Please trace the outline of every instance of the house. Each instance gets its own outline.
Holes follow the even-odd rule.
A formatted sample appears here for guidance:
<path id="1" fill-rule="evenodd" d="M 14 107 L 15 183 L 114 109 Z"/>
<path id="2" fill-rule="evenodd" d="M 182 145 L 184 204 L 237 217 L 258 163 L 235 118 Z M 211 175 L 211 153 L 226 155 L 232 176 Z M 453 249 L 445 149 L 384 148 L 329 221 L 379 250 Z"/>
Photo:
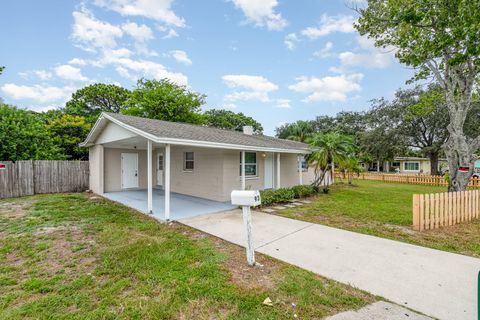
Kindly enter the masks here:
<path id="1" fill-rule="evenodd" d="M 395 157 L 393 161 L 375 162 L 371 163 L 367 165 L 365 163 L 364 168 L 369 171 L 386 172 L 398 173 L 407 174 L 420 174 L 431 175 L 431 168 L 430 159 L 422 157 Z M 448 169 L 448 163 L 446 159 L 442 158 L 438 162 L 438 168 L 439 172 L 443 172 Z"/>
<path id="2" fill-rule="evenodd" d="M 229 207 L 230 194 L 233 189 L 270 189 L 310 183 L 313 178 L 311 170 L 305 170 L 303 156 L 311 152 L 308 144 L 253 134 L 252 127 L 245 127 L 243 132 L 233 131 L 182 123 L 169 122 L 111 113 L 102 113 L 84 142 L 80 145 L 89 148 L 90 171 L 90 190 L 165 220 L 176 219 L 199 212 L 217 209 L 222 211 Z"/>

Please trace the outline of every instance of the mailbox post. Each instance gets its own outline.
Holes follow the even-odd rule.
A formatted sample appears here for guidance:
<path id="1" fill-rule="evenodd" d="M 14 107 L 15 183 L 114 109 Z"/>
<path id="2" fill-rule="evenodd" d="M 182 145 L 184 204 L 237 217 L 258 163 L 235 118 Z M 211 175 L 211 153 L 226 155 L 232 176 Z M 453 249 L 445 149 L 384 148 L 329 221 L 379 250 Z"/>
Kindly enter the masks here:
<path id="1" fill-rule="evenodd" d="M 233 205 L 238 205 L 242 207 L 243 220 L 244 222 L 246 233 L 246 249 L 247 261 L 250 266 L 253 266 L 255 263 L 255 256 L 253 242 L 252 229 L 251 206 L 257 206 L 261 204 L 261 200 L 259 191 L 255 190 L 234 190 L 231 194 L 231 201 Z"/>

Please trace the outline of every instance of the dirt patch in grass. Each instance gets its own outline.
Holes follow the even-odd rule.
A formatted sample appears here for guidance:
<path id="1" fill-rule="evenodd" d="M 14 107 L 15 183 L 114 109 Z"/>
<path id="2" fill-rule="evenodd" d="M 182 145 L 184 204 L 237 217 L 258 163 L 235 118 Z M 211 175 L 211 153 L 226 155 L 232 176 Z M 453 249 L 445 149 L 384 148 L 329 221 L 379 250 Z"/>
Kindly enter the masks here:
<path id="1" fill-rule="evenodd" d="M 25 202 L 18 203 L 12 202 L 6 202 L 0 203 L 0 217 L 6 218 L 9 219 L 17 219 L 21 218 L 25 216 L 27 211 L 30 206 L 31 208 L 32 202 L 27 201 Z"/>
<path id="2" fill-rule="evenodd" d="M 212 304 L 212 302 L 205 299 L 197 299 L 193 300 L 190 300 L 180 311 L 176 318 L 176 319 L 181 320 L 188 320 L 192 319 L 201 320 L 213 320 L 211 319 L 219 320 L 228 319 L 231 314 L 235 314 L 238 311 L 235 306 L 229 305 L 222 305 Z"/>
<path id="3" fill-rule="evenodd" d="M 256 265 L 252 267 L 247 265 L 245 249 L 239 246 L 230 243 L 222 239 L 190 228 L 180 224 L 175 223 L 175 228 L 181 229 L 183 233 L 193 240 L 206 240 L 210 241 L 218 252 L 222 253 L 225 258 L 224 262 L 224 266 L 230 274 L 230 280 L 237 286 L 247 289 L 253 289 L 261 292 L 277 288 L 275 279 L 280 268 L 281 263 L 262 255 L 256 255 Z"/>

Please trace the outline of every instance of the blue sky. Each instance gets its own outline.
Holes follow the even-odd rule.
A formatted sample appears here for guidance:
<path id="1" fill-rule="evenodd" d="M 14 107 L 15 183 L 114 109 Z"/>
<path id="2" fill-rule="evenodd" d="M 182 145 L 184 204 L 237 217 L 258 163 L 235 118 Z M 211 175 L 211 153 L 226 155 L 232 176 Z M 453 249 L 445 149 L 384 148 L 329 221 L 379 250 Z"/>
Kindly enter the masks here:
<path id="1" fill-rule="evenodd" d="M 277 125 L 301 119 L 312 119 L 319 115 L 332 115 L 343 110 L 362 110 L 368 108 L 369 100 L 383 96 L 390 99 L 396 89 L 403 87 L 413 72 L 397 63 L 391 50 L 376 49 L 370 40 L 362 37 L 351 26 L 357 15 L 341 0 L 230 0 L 209 0 L 205 1 L 183 0 L 110 0 L 73 1 L 61 0 L 38 1 L 15 0 L 1 3 L 0 33 L 2 41 L 0 64 L 7 67 L 0 79 L 0 96 L 8 103 L 35 110 L 43 110 L 63 106 L 74 90 L 95 82 L 115 83 L 131 89 L 138 78 L 169 78 L 207 96 L 206 108 L 226 108 L 249 115 L 262 123 L 267 134 L 273 134 Z"/>

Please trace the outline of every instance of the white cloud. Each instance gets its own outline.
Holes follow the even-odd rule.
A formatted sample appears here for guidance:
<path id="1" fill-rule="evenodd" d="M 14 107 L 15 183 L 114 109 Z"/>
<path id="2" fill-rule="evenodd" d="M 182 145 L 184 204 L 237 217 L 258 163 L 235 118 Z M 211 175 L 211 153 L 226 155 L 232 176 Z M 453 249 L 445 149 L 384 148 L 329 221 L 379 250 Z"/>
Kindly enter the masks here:
<path id="1" fill-rule="evenodd" d="M 173 29 L 169 29 L 168 33 L 163 37 L 165 39 L 169 39 L 174 38 L 179 36 L 177 32 Z"/>
<path id="2" fill-rule="evenodd" d="M 66 80 L 81 81 L 88 81 L 89 79 L 81 74 L 81 70 L 78 68 L 74 67 L 70 65 L 62 65 L 55 67 L 54 70 L 57 76 L 61 78 Z"/>
<path id="3" fill-rule="evenodd" d="M 282 30 L 288 25 L 288 22 L 282 17 L 280 13 L 276 13 L 274 9 L 278 4 L 278 0 L 232 0 L 236 8 L 241 9 L 246 17 L 247 18 L 247 22 L 252 23 L 256 26 L 261 27 L 266 26 L 268 30 L 273 30 L 277 31 Z"/>
<path id="4" fill-rule="evenodd" d="M 77 89 L 70 86 L 59 87 L 51 86 L 33 85 L 35 86 L 18 85 L 11 83 L 7 83 L 0 87 L 3 93 L 10 98 L 16 100 L 32 100 L 39 103 L 58 102 L 64 102 L 70 98 L 72 93 Z"/>
<path id="5" fill-rule="evenodd" d="M 122 37 L 123 33 L 121 28 L 106 22 L 96 19 L 93 14 L 85 9 L 80 10 L 82 11 L 74 11 L 72 14 L 74 18 L 74 22 L 72 36 L 73 41 L 81 48 L 87 51 L 95 52 L 99 49 L 115 48 L 117 44 L 116 39 Z"/>
<path id="6" fill-rule="evenodd" d="M 285 46 L 286 45 L 289 50 L 293 50 L 295 49 L 297 44 L 299 41 L 299 39 L 295 33 L 290 33 L 285 37 L 284 42 Z"/>
<path id="7" fill-rule="evenodd" d="M 122 25 L 122 30 L 127 34 L 131 36 L 134 40 L 136 51 L 139 53 L 147 55 L 158 55 L 153 51 L 148 50 L 147 43 L 150 40 L 154 38 L 152 30 L 147 26 L 143 24 L 139 25 L 133 22 L 129 22 Z"/>
<path id="8" fill-rule="evenodd" d="M 349 51 L 343 52 L 339 54 L 339 58 L 342 66 L 355 66 L 369 68 L 385 68 L 391 65 L 394 57 L 394 50 L 390 48 L 382 50 L 382 49 L 375 47 L 373 40 L 365 37 L 358 37 L 357 39 L 361 52 L 355 52 Z"/>
<path id="9" fill-rule="evenodd" d="M 175 50 L 170 52 L 172 56 L 177 62 L 182 63 L 186 65 L 192 65 L 192 61 L 191 60 L 188 56 L 186 52 L 181 50 Z"/>
<path id="10" fill-rule="evenodd" d="M 331 51 L 333 47 L 333 43 L 329 41 L 328 41 L 322 49 L 313 53 L 314 56 L 322 59 L 325 58 L 331 57 L 332 55 Z"/>
<path id="11" fill-rule="evenodd" d="M 286 99 L 278 99 L 277 98 L 275 107 L 280 108 L 291 108 L 290 101 L 292 100 Z"/>
<path id="12" fill-rule="evenodd" d="M 356 20 L 353 16 L 345 15 L 328 16 L 326 13 L 321 16 L 320 22 L 318 27 L 309 27 L 301 31 L 301 34 L 311 39 L 316 39 L 320 37 L 326 36 L 332 33 L 338 32 L 347 33 L 351 33 L 355 31 L 353 24 Z"/>
<path id="13" fill-rule="evenodd" d="M 225 100 L 235 102 L 233 101 L 246 100 L 258 100 L 264 102 L 270 101 L 269 94 L 270 92 L 278 90 L 278 86 L 271 82 L 267 79 L 261 76 L 243 75 L 226 75 L 221 78 L 230 89 L 235 89 L 232 93 L 225 95 Z"/>
<path id="14" fill-rule="evenodd" d="M 229 103 L 222 106 L 226 109 L 235 109 L 238 107 L 233 103 Z"/>
<path id="15" fill-rule="evenodd" d="M 144 60 L 135 60 L 128 58 L 114 58 L 108 62 L 116 66 L 116 71 L 122 76 L 134 80 L 140 78 L 140 77 L 153 78 L 158 80 L 166 78 L 171 80 L 178 84 L 183 85 L 188 85 L 188 78 L 184 74 L 172 72 L 167 69 L 162 65 L 158 63 L 152 61 Z M 131 74 L 131 71 L 136 72 L 138 76 Z"/>
<path id="16" fill-rule="evenodd" d="M 68 60 L 68 64 L 74 65 L 78 65 L 83 66 L 88 64 L 86 60 L 79 58 L 74 58 L 69 61 Z"/>
<path id="17" fill-rule="evenodd" d="M 119 13 L 124 16 L 140 16 L 156 20 L 156 21 L 171 25 L 178 27 L 185 27 L 185 20 L 182 18 L 177 16 L 171 7 L 173 0 L 96 0 L 93 2 L 97 5 Z"/>
<path id="18" fill-rule="evenodd" d="M 350 93 L 361 91 L 361 87 L 358 82 L 363 78 L 363 74 L 359 73 L 354 74 L 334 76 L 327 76 L 322 78 L 310 77 L 301 77 L 297 79 L 297 83 L 289 86 L 289 89 L 296 92 L 306 93 L 310 94 L 302 101 L 307 103 L 311 103 L 323 101 L 328 101 L 332 102 L 337 101 L 345 101 Z"/>
<path id="19" fill-rule="evenodd" d="M 129 22 L 122 25 L 122 29 L 128 34 L 135 39 L 135 41 L 141 42 L 145 42 L 154 38 L 152 30 L 147 26 L 144 24 L 139 25 L 133 22 Z"/>
<path id="20" fill-rule="evenodd" d="M 44 70 L 31 70 L 33 71 L 19 72 L 19 74 L 22 78 L 27 79 L 31 77 L 32 75 L 44 81 L 49 80 L 53 77 L 51 76 L 53 76 L 51 72 Z"/>

